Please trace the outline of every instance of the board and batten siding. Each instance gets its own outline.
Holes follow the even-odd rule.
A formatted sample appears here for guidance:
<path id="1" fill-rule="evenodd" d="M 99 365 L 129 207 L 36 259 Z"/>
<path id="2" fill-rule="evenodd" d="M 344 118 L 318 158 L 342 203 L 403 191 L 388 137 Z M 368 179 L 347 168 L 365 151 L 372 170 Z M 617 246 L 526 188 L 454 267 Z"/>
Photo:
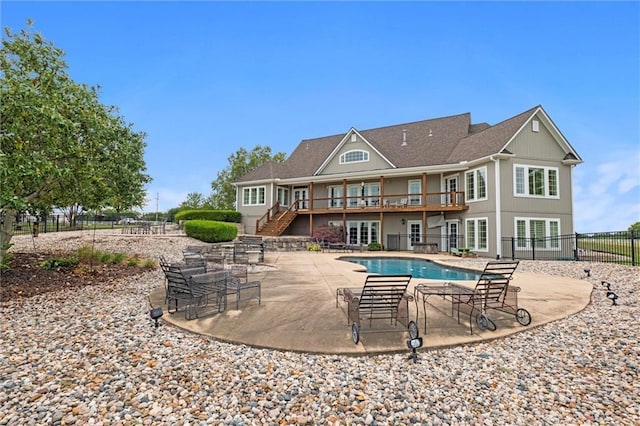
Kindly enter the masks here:
<path id="1" fill-rule="evenodd" d="M 532 124 L 528 123 L 506 148 L 514 154 L 513 158 L 501 161 L 501 177 L 500 182 L 502 217 L 502 237 L 515 236 L 514 217 L 560 218 L 560 233 L 565 234 L 573 233 L 572 212 L 572 166 L 563 165 L 562 161 L 566 153 L 555 140 L 540 120 L 538 132 L 532 131 Z M 526 166 L 552 167 L 558 170 L 558 198 L 549 198 L 537 196 L 515 196 L 515 172 L 514 168 L 515 164 Z"/>

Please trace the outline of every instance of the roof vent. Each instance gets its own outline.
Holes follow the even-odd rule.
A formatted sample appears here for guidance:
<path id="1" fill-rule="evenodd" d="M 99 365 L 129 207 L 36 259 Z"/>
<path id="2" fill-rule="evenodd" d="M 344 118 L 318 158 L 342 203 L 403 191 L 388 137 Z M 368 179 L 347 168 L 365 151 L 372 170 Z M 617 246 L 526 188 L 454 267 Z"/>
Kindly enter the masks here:
<path id="1" fill-rule="evenodd" d="M 403 129 L 403 133 L 402 142 L 401 146 L 407 146 L 406 135 L 406 129 Z"/>

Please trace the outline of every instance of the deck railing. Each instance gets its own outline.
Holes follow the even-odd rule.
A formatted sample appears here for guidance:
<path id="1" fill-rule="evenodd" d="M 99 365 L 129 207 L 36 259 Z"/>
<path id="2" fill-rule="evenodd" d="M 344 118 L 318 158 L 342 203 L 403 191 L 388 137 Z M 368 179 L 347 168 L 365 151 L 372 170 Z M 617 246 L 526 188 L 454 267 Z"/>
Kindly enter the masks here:
<path id="1" fill-rule="evenodd" d="M 311 213 L 344 210 L 355 210 L 360 209 L 389 211 L 393 209 L 402 208 L 412 210 L 429 210 L 434 211 L 457 210 L 463 210 L 467 208 L 465 201 L 465 193 L 452 191 L 422 194 L 403 193 L 388 195 L 351 195 L 336 197 L 316 197 L 297 200 L 297 210 Z"/>

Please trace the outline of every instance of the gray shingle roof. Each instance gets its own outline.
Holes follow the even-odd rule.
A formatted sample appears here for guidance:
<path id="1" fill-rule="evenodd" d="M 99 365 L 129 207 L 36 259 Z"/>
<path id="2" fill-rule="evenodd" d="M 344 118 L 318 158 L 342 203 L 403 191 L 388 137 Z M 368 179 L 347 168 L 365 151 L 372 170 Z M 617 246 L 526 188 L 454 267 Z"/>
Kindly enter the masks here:
<path id="1" fill-rule="evenodd" d="M 499 153 L 506 144 L 539 107 L 539 105 L 491 127 L 486 123 L 472 124 L 470 113 L 358 131 L 364 138 L 393 164 L 399 168 L 453 164 L 476 159 Z M 331 136 L 302 140 L 285 162 L 280 164 L 270 162 L 242 177 L 239 182 L 253 181 L 277 178 L 282 179 L 313 176 L 327 158 L 341 142 L 347 133 Z M 406 145 L 402 144 L 404 131 L 406 131 Z"/>

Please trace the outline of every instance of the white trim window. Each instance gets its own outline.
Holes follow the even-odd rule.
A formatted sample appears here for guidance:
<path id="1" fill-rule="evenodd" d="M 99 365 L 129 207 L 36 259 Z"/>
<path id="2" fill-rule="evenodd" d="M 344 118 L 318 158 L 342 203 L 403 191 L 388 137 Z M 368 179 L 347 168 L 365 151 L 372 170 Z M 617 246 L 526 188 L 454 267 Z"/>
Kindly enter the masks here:
<path id="1" fill-rule="evenodd" d="M 422 194 L 422 184 L 421 180 L 418 179 L 414 180 L 408 180 L 408 191 L 409 195 L 408 204 L 416 206 L 417 205 L 421 205 L 422 201 L 421 192 Z"/>
<path id="2" fill-rule="evenodd" d="M 556 218 L 530 218 L 516 217 L 514 224 L 516 239 L 516 248 L 531 248 L 534 241 L 536 249 L 560 250 L 559 238 L 560 232 L 560 219 Z"/>
<path id="3" fill-rule="evenodd" d="M 351 245 L 367 245 L 371 243 L 378 243 L 380 236 L 379 231 L 380 225 L 380 221 L 347 221 L 347 243 Z"/>
<path id="4" fill-rule="evenodd" d="M 329 208 L 342 208 L 344 203 L 344 187 L 341 185 L 332 185 L 327 188 L 329 201 Z"/>
<path id="5" fill-rule="evenodd" d="M 340 164 L 345 164 L 361 162 L 369 162 L 369 152 L 364 150 L 350 150 L 340 155 L 339 160 Z"/>
<path id="6" fill-rule="evenodd" d="M 526 197 L 559 198 L 559 193 L 558 168 L 554 167 L 533 166 L 527 165 L 514 164 L 514 197 Z"/>
<path id="7" fill-rule="evenodd" d="M 481 201 L 487 199 L 487 169 L 485 166 L 480 168 L 465 172 L 465 197 L 466 201 Z"/>
<path id="8" fill-rule="evenodd" d="M 465 219 L 466 241 L 466 246 L 474 251 L 484 252 L 488 251 L 488 219 L 486 218 Z"/>
<path id="9" fill-rule="evenodd" d="M 265 205 L 266 186 L 258 186 L 256 187 L 247 187 L 243 188 L 243 206 L 252 206 Z"/>

